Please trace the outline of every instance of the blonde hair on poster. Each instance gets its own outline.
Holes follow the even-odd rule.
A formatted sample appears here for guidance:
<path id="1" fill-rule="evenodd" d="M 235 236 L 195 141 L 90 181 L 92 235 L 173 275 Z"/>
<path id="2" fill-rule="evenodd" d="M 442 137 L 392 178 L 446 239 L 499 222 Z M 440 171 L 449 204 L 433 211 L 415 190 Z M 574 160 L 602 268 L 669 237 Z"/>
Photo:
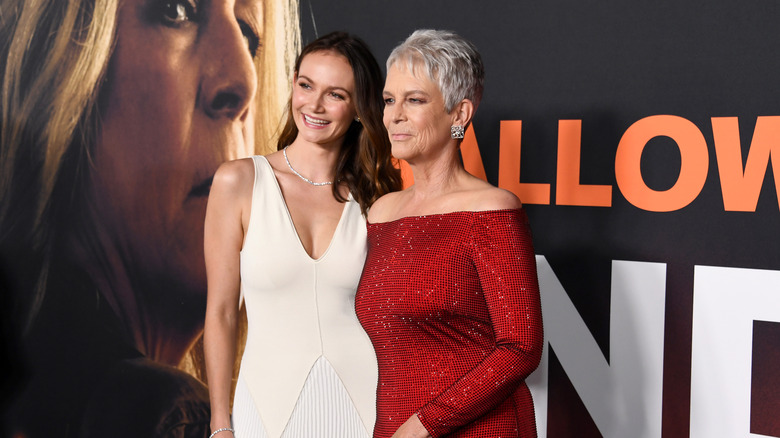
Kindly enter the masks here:
<path id="1" fill-rule="evenodd" d="M 99 127 L 101 86 L 104 82 L 116 40 L 119 0 L 0 0 L 0 201 L 0 241 L 9 253 L 22 246 L 31 261 L 25 266 L 31 268 L 22 279 L 31 291 L 24 299 L 25 326 L 30 324 L 43 298 L 54 237 L 62 215 L 74 201 L 78 202 L 80 184 L 86 183 Z M 258 82 L 255 135 L 255 154 L 272 152 L 290 85 L 292 67 L 300 42 L 297 0 L 276 0 L 264 2 L 264 24 L 261 53 L 255 60 Z"/>

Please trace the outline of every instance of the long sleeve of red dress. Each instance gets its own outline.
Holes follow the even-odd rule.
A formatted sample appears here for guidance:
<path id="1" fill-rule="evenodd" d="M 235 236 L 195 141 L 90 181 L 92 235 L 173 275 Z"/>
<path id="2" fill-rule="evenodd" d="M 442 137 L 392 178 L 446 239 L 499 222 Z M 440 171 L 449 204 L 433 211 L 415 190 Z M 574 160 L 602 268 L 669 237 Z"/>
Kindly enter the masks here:
<path id="1" fill-rule="evenodd" d="M 378 407 L 375 437 L 388 437 L 415 412 L 432 436 L 473 437 L 535 437 L 536 433 L 532 398 L 523 380 L 537 367 L 541 357 L 543 337 L 540 303 L 533 248 L 524 210 L 500 210 L 483 212 L 462 212 L 407 218 L 380 224 L 369 224 L 369 252 L 356 302 L 358 316 L 373 342 L 379 362 Z"/>

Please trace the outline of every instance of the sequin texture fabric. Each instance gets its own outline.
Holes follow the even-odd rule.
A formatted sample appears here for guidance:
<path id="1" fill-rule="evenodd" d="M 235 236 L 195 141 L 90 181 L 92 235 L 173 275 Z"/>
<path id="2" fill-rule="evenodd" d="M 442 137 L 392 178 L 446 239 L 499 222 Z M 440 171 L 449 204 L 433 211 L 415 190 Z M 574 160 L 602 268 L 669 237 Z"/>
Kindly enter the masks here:
<path id="1" fill-rule="evenodd" d="M 389 222 L 368 224 L 369 251 L 356 298 L 356 311 L 375 348 L 379 366 L 377 397 L 377 420 L 374 432 L 376 438 L 389 437 L 415 412 L 432 437 L 536 437 L 536 431 L 532 398 L 524 380 L 539 364 L 543 343 L 541 309 L 532 240 L 524 209 L 475 212 L 460 212 L 404 218 Z"/>

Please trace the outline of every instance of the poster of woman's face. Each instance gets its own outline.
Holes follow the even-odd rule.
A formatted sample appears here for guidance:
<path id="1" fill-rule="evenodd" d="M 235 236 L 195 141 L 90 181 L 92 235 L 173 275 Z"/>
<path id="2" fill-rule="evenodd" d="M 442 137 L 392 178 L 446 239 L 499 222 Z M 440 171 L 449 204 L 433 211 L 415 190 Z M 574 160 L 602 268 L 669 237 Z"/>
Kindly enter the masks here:
<path id="1" fill-rule="evenodd" d="M 281 118 L 287 91 L 289 60 L 294 59 L 299 37 L 296 1 L 250 0 L 95 0 L 39 1 L 3 0 L 0 10 L 0 99 L 0 280 L 6 317 L 3 329 L 11 371 L 3 386 L 3 435 L 16 437 L 79 436 L 208 436 L 208 396 L 194 362 L 188 358 L 202 330 L 206 298 L 206 283 L 203 256 L 203 222 L 212 176 L 222 162 L 272 150 L 271 138 Z"/>

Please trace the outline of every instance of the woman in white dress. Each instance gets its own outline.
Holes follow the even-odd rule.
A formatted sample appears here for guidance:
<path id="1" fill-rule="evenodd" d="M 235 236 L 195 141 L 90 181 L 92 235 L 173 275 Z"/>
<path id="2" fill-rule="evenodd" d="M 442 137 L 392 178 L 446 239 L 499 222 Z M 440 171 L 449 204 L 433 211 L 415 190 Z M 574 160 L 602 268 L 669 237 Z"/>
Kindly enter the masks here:
<path id="1" fill-rule="evenodd" d="M 376 360 L 371 343 L 359 324 L 354 311 L 354 296 L 366 255 L 365 212 L 381 195 L 401 188 L 400 174 L 392 164 L 389 141 L 382 123 L 382 73 L 375 59 L 361 39 L 336 31 L 307 44 L 296 61 L 287 121 L 275 153 L 224 163 L 215 175 L 208 204 L 205 225 L 205 248 L 208 283 L 208 295 L 204 340 L 212 414 L 212 436 L 217 438 L 280 437 L 370 437 L 375 418 Z M 240 299 L 247 309 L 248 332 L 231 414 L 229 405 Z"/>

